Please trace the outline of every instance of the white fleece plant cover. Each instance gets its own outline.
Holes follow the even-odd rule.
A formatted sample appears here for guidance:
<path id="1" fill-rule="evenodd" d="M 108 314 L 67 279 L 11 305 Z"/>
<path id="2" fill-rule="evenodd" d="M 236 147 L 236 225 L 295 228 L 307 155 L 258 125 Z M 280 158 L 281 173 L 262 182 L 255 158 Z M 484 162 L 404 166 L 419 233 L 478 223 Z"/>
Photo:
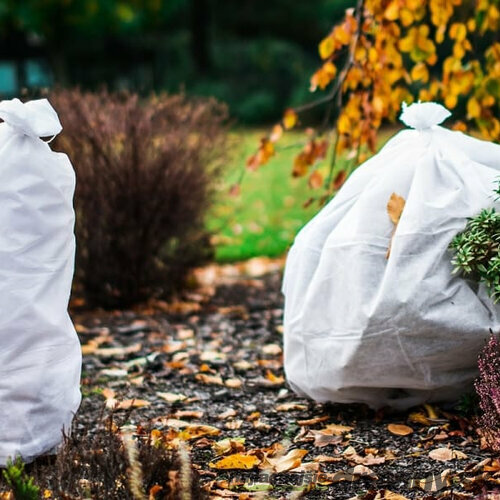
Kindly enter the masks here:
<path id="1" fill-rule="evenodd" d="M 489 334 L 489 327 L 498 332 L 500 308 L 492 304 L 483 287 L 452 274 L 450 242 L 481 209 L 494 205 L 493 192 L 500 170 L 500 146 L 437 126 L 451 113 L 436 103 L 419 103 L 404 108 L 401 120 L 414 129 L 401 131 L 378 153 L 355 171 L 332 201 L 300 231 L 288 256 L 283 286 L 285 297 L 285 370 L 289 383 L 296 392 L 321 402 L 366 403 L 374 408 L 386 406 L 402 409 L 425 402 L 454 400 L 470 388 L 477 371 L 477 356 Z M 387 204 L 393 192 L 404 198 L 406 203 L 394 235 L 389 259 L 386 254 L 394 227 L 387 212 Z"/>
<path id="2" fill-rule="evenodd" d="M 81 351 L 77 336 L 67 311 L 74 266 L 75 241 L 73 232 L 74 214 L 72 203 L 75 181 L 72 165 L 65 154 L 52 152 L 49 146 L 39 137 L 53 137 L 62 130 L 56 113 L 47 100 L 34 101 L 24 104 L 15 99 L 0 102 L 0 116 L 4 121 L 0 126 L 0 438 L 0 466 L 5 465 L 7 458 L 19 455 L 28 461 L 52 449 L 61 442 L 63 426 L 67 433 L 80 401 L 79 385 L 81 364 Z"/>

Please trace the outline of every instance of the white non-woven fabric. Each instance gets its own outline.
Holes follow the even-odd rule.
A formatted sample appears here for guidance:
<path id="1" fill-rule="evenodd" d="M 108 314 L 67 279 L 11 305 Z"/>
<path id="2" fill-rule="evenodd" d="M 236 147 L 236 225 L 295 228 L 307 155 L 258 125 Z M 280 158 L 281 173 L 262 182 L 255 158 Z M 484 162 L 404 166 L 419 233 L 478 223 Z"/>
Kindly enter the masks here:
<path id="1" fill-rule="evenodd" d="M 500 307 L 494 305 L 483 287 L 452 273 L 450 242 L 481 209 L 494 206 L 493 191 L 500 171 L 500 147 L 439 126 L 450 113 L 437 103 L 419 103 L 404 108 L 401 120 L 414 129 L 401 131 L 387 143 L 380 152 L 356 169 L 336 196 L 298 234 L 288 256 L 283 285 L 285 300 L 285 370 L 289 383 L 296 392 L 322 402 L 365 403 L 374 408 L 386 406 L 401 409 L 426 402 L 452 401 L 471 388 L 477 369 L 477 356 L 489 335 L 489 327 L 498 332 Z M 403 197 L 406 203 L 392 241 L 390 257 L 386 254 L 394 227 L 385 208 L 393 192 Z"/>
<path id="2" fill-rule="evenodd" d="M 21 456 L 27 462 L 55 447 L 61 442 L 63 429 L 69 431 L 72 419 L 80 403 L 81 348 L 76 333 L 67 311 L 74 268 L 75 253 L 73 196 L 75 185 L 75 176 L 71 163 L 65 154 L 53 152 L 40 137 L 52 137 L 60 133 L 61 127 L 56 113 L 47 100 L 34 101 L 24 104 L 17 99 L 0 102 L 0 116 L 4 121 L 0 126 L 0 438 L 0 466 L 5 465 L 9 457 Z"/>

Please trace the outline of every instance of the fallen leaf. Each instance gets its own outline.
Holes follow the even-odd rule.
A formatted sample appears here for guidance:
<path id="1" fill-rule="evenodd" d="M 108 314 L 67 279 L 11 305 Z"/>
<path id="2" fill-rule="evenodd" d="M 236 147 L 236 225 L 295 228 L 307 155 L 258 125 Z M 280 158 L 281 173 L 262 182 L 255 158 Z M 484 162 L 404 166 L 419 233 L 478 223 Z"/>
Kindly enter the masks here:
<path id="1" fill-rule="evenodd" d="M 326 432 L 330 433 L 334 435 L 341 435 L 346 433 L 354 429 L 354 427 L 337 424 L 329 424 L 323 429 L 322 430 Z"/>
<path id="2" fill-rule="evenodd" d="M 405 205 L 405 199 L 395 193 L 392 193 L 390 197 L 389 201 L 387 205 L 387 211 L 390 219 L 394 225 L 398 224 Z"/>
<path id="3" fill-rule="evenodd" d="M 176 403 L 185 400 L 187 397 L 184 395 L 179 393 L 179 394 L 168 392 L 157 392 L 156 395 L 161 398 L 170 403 Z"/>
<path id="4" fill-rule="evenodd" d="M 392 434 L 401 436 L 405 436 L 413 433 L 414 432 L 412 428 L 406 425 L 400 424 L 390 424 L 386 427 Z"/>
<path id="5" fill-rule="evenodd" d="M 226 387 L 233 388 L 238 389 L 236 388 L 241 388 L 243 384 L 242 380 L 238 378 L 230 378 L 225 381 L 225 383 Z"/>
<path id="6" fill-rule="evenodd" d="M 230 453 L 233 454 L 237 454 L 245 451 L 244 443 L 245 445 L 245 438 L 239 437 L 234 438 L 226 438 L 222 440 L 215 442 L 212 446 L 213 451 L 215 452 L 216 456 L 218 456 Z"/>
<path id="7" fill-rule="evenodd" d="M 273 472 L 278 473 L 288 471 L 293 469 L 301 465 L 302 459 L 308 452 L 308 450 L 300 449 L 293 449 L 285 455 L 279 457 L 273 458 L 266 457 L 266 461 L 272 468 Z"/>
<path id="8" fill-rule="evenodd" d="M 433 424 L 432 423 L 427 416 L 420 412 L 414 412 L 409 415 L 408 420 L 408 421 L 414 423 L 418 423 L 426 426 L 430 426 Z"/>
<path id="9" fill-rule="evenodd" d="M 314 436 L 314 447 L 323 447 L 329 445 L 334 445 L 342 443 L 343 437 L 339 435 L 335 435 L 326 433 L 323 431 L 310 430 L 312 431 L 308 431 Z"/>
<path id="10" fill-rule="evenodd" d="M 369 468 L 363 465 L 356 465 L 353 469 L 353 474 L 357 476 L 365 477 L 369 477 L 370 479 L 377 480 L 378 478 L 374 472 Z"/>
<path id="11" fill-rule="evenodd" d="M 185 418 L 193 418 L 198 419 L 202 417 L 204 413 L 203 411 L 183 410 L 179 410 L 174 413 L 173 416 L 180 419 Z"/>
<path id="12" fill-rule="evenodd" d="M 226 422 L 224 425 L 225 428 L 231 430 L 236 430 L 240 429 L 243 423 L 243 420 L 233 420 Z"/>
<path id="13" fill-rule="evenodd" d="M 151 403 L 145 400 L 139 399 L 129 399 L 118 403 L 118 404 L 114 406 L 115 411 L 116 410 L 126 410 L 132 408 L 139 408 L 149 406 Z"/>
<path id="14" fill-rule="evenodd" d="M 327 455 L 319 455 L 312 459 L 316 462 L 323 463 L 338 462 L 343 460 L 343 457 L 338 457 Z"/>
<path id="15" fill-rule="evenodd" d="M 219 419 L 222 420 L 233 417 L 237 415 L 237 412 L 233 409 L 229 409 L 220 414 L 218 416 Z"/>
<path id="16" fill-rule="evenodd" d="M 410 480 L 409 487 L 412 488 L 417 488 L 422 490 L 426 492 L 436 492 L 450 486 L 451 482 L 450 477 L 452 472 L 451 469 L 447 469 L 439 474 L 430 474 L 427 478 L 421 479 L 414 479 Z"/>
<path id="17" fill-rule="evenodd" d="M 455 459 L 463 459 L 468 458 L 466 454 L 460 451 L 445 447 L 437 448 L 429 452 L 429 457 L 434 460 L 441 461 L 447 461 Z"/>
<path id="18" fill-rule="evenodd" d="M 196 380 L 197 380 L 205 384 L 214 385 L 224 385 L 224 383 L 221 377 L 217 375 L 209 375 L 200 373 L 195 376 Z"/>
<path id="19" fill-rule="evenodd" d="M 282 354 L 282 348 L 277 344 L 267 344 L 263 346 L 262 351 L 264 354 L 269 355 L 278 355 Z"/>
<path id="20" fill-rule="evenodd" d="M 291 402 L 287 403 L 281 404 L 276 407 L 276 411 L 284 412 L 289 411 L 294 411 L 298 410 L 302 411 L 307 409 L 307 405 Z"/>
<path id="21" fill-rule="evenodd" d="M 405 199 L 395 193 L 392 194 L 387 205 L 387 210 L 390 220 L 393 222 L 394 226 L 386 255 L 387 260 L 390 256 L 391 248 L 393 239 L 400 219 L 405 205 Z"/>
<path id="22" fill-rule="evenodd" d="M 213 468 L 220 469 L 251 469 L 260 463 L 260 459 L 254 455 L 250 455 L 239 453 L 229 455 L 221 459 L 214 463 L 210 463 L 209 466 Z"/>
<path id="23" fill-rule="evenodd" d="M 266 379 L 274 385 L 280 385 L 284 383 L 285 381 L 284 377 L 282 376 L 277 376 L 273 374 L 270 370 L 267 370 L 266 373 Z"/>
<path id="24" fill-rule="evenodd" d="M 408 500 L 406 496 L 405 498 L 404 496 L 397 493 L 392 492 L 388 490 L 379 490 L 373 500 Z"/>
<path id="25" fill-rule="evenodd" d="M 325 416 L 315 417 L 311 419 L 302 420 L 298 420 L 297 423 L 300 426 L 309 426 L 317 424 L 330 419 L 330 415 L 323 415 Z"/>
<path id="26" fill-rule="evenodd" d="M 219 435 L 221 431 L 217 428 L 212 426 L 199 424 L 188 424 L 179 432 L 178 436 L 180 439 L 187 440 L 196 439 L 203 436 L 207 435 L 212 436 Z"/>

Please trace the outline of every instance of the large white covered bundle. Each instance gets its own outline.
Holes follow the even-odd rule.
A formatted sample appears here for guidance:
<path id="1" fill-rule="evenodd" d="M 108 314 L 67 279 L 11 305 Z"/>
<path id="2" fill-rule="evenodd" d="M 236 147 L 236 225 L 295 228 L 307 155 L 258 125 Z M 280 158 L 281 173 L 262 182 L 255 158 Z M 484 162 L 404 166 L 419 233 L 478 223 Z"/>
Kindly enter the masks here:
<path id="1" fill-rule="evenodd" d="M 74 213 L 72 205 L 75 177 L 70 161 L 65 154 L 52 152 L 48 144 L 39 138 L 55 136 L 62 130 L 57 115 L 46 99 L 24 104 L 16 100 L 0 102 L 0 116 L 5 123 L 0 124 L 0 435 L 0 466 L 5 464 L 8 458 L 20 455 L 27 461 L 54 448 L 61 442 L 63 426 L 67 432 L 80 401 L 79 383 L 81 363 L 81 352 L 77 336 L 67 311 L 74 266 Z"/>
<path id="2" fill-rule="evenodd" d="M 438 126 L 450 113 L 435 103 L 412 104 L 404 110 L 401 119 L 416 130 L 402 130 L 378 153 L 355 171 L 332 201 L 300 231 L 288 256 L 283 287 L 285 298 L 285 369 L 288 380 L 296 392 L 322 402 L 363 402 L 374 408 L 386 406 L 402 409 L 425 402 L 454 400 L 471 387 L 477 368 L 477 356 L 489 334 L 488 329 L 498 330 L 500 308 L 492 304 L 483 287 L 453 274 L 448 247 L 453 237 L 465 227 L 468 218 L 495 203 L 492 194 L 500 168 L 500 147 Z M 386 208 L 393 192 L 405 199 L 406 203 L 392 240 L 390 256 L 386 258 L 394 227 Z"/>

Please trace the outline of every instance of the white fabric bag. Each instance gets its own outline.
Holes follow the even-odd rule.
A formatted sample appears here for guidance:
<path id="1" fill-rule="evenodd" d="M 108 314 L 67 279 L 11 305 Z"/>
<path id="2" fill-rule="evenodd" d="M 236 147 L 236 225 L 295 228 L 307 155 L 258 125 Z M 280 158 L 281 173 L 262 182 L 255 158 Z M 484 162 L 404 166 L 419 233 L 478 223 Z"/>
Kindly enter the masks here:
<path id="1" fill-rule="evenodd" d="M 81 350 L 77 336 L 67 311 L 74 268 L 75 241 L 73 232 L 74 214 L 72 203 L 76 177 L 66 154 L 52 152 L 47 143 L 39 138 L 56 136 L 62 130 L 56 113 L 46 99 L 24 103 L 16 99 L 0 102 L 0 117 L 6 122 L 0 124 L 0 436 L 0 466 L 5 465 L 8 458 L 20 455 L 26 462 L 56 447 L 62 441 L 62 431 L 69 432 L 71 422 L 80 402 L 80 390 Z"/>
<path id="2" fill-rule="evenodd" d="M 379 153 L 355 170 L 338 194 L 298 234 L 287 259 L 283 288 L 285 296 L 285 371 L 290 384 L 296 392 L 322 402 L 365 403 L 374 408 L 386 406 L 402 409 L 425 402 L 452 401 L 471 388 L 471 383 L 477 373 L 477 356 L 489 334 L 489 327 L 498 332 L 500 308 L 487 297 L 484 287 L 452 274 L 451 256 L 448 247 L 453 237 L 465 227 L 468 218 L 477 215 L 480 210 L 494 205 L 493 192 L 500 169 L 500 146 L 437 126 L 451 113 L 436 103 L 418 103 L 405 108 L 400 119 L 415 130 L 404 130 L 391 139 Z M 390 256 L 386 256 L 394 227 L 386 208 L 393 192 L 404 198 L 406 203 L 393 237 Z"/>

